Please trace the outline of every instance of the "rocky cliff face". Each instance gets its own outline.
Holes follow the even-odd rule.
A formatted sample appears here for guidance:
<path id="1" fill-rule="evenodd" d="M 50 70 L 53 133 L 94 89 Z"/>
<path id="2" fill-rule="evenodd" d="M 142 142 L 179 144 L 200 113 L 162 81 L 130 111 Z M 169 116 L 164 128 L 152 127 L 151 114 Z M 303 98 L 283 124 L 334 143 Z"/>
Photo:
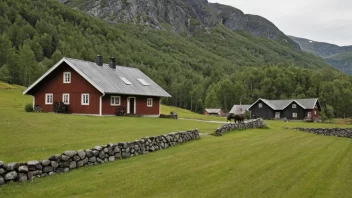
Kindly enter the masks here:
<path id="1" fill-rule="evenodd" d="M 239 30 L 243 30 L 257 36 L 262 36 L 274 40 L 278 40 L 283 43 L 288 43 L 297 48 L 300 47 L 278 29 L 275 25 L 263 17 L 244 14 L 241 10 L 228 6 L 210 3 L 206 0 L 130 0 L 56 0 L 62 3 L 83 11 L 91 15 L 101 18 L 107 22 L 112 24 L 119 23 L 130 23 L 148 25 L 156 29 L 165 29 L 171 31 L 191 34 L 202 29 L 208 30 L 217 25 L 221 24 L 234 31 Z"/>
<path id="2" fill-rule="evenodd" d="M 318 42 L 311 40 L 303 38 L 296 37 L 290 36 L 290 38 L 300 45 L 301 49 L 307 52 L 312 53 L 325 59 L 325 61 L 333 66 L 339 70 L 348 74 L 352 74 L 352 46 L 344 46 L 340 47 L 340 46 L 328 43 L 322 42 Z"/>

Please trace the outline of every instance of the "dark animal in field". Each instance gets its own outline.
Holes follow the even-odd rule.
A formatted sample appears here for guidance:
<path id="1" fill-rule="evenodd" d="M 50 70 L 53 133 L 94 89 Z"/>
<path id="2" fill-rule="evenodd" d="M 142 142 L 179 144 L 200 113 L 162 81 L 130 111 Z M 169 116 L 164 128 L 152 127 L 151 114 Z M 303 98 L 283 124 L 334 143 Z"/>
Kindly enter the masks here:
<path id="1" fill-rule="evenodd" d="M 241 115 L 237 115 L 231 114 L 227 116 L 227 121 L 231 121 L 233 119 L 236 124 L 236 120 L 239 124 L 240 122 L 244 122 L 244 115 L 240 114 Z"/>

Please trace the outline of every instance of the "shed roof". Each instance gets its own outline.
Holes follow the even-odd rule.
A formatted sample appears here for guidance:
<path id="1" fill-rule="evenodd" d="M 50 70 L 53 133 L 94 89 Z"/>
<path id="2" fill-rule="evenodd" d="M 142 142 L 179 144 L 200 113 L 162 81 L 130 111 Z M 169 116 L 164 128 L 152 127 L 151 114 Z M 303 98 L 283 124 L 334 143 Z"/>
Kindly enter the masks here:
<path id="1" fill-rule="evenodd" d="M 25 94 L 48 75 L 64 62 L 65 62 L 96 88 L 101 92 L 105 94 L 115 94 L 138 95 L 148 96 L 167 97 L 172 97 L 170 95 L 151 79 L 137 68 L 118 66 L 114 69 L 110 68 L 108 64 L 104 64 L 103 66 L 99 66 L 94 62 L 85 61 L 76 59 L 68 58 L 63 58 L 54 66 L 46 73 L 28 88 L 24 93 Z M 128 81 L 131 83 L 126 83 Z"/>
<path id="2" fill-rule="evenodd" d="M 221 109 L 208 109 L 208 108 L 204 110 L 207 112 L 213 114 L 217 114 L 221 113 Z"/>
<path id="3" fill-rule="evenodd" d="M 319 101 L 318 98 L 302 99 L 281 100 L 273 100 L 261 99 L 261 98 L 259 99 L 249 107 L 249 109 L 259 101 L 262 101 L 274 110 L 283 110 L 287 107 L 292 103 L 294 102 L 296 103 L 304 109 L 314 109 L 315 105 L 320 102 Z"/>
<path id="4" fill-rule="evenodd" d="M 235 104 L 232 108 L 229 113 L 236 114 L 244 114 L 246 110 L 247 112 L 248 110 L 251 105 L 241 105 L 243 104 L 239 105 Z"/>

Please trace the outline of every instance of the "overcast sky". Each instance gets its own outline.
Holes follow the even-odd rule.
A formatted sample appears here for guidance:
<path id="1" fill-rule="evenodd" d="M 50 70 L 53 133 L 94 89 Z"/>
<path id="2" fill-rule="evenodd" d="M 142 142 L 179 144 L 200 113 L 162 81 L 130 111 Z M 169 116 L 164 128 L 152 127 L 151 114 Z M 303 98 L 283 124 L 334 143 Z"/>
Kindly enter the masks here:
<path id="1" fill-rule="evenodd" d="M 331 43 L 339 45 L 352 45 L 352 0 L 209 0 L 209 2 L 217 2 L 223 4 L 230 5 L 239 9 L 245 13 L 259 15 L 271 21 L 282 31 L 286 34 L 289 35 L 306 38 L 311 40 Z"/>

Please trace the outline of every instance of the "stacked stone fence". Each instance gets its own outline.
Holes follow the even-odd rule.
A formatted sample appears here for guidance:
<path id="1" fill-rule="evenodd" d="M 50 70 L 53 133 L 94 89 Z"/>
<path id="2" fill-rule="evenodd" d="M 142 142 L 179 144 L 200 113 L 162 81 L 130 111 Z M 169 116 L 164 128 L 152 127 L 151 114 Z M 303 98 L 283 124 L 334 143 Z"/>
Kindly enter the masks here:
<path id="1" fill-rule="evenodd" d="M 352 127 L 351 129 L 347 128 L 294 128 L 294 130 L 299 130 L 299 131 L 311 133 L 319 135 L 332 136 L 343 137 L 348 138 L 352 138 Z"/>
<path id="2" fill-rule="evenodd" d="M 222 136 L 223 134 L 231 131 L 242 130 L 252 128 L 262 128 L 266 126 L 262 118 L 260 118 L 258 119 L 252 120 L 241 123 L 227 123 L 220 127 L 216 129 L 214 133 L 212 135 L 218 136 Z"/>
<path id="3" fill-rule="evenodd" d="M 14 162 L 5 164 L 0 160 L 0 186 L 10 182 L 23 182 L 37 178 L 67 172 L 82 167 L 96 165 L 114 161 L 116 160 L 128 158 L 134 156 L 141 155 L 160 150 L 200 138 L 198 129 L 188 131 L 171 133 L 154 137 L 147 137 L 131 142 L 122 142 L 114 144 L 111 143 L 106 145 L 96 146 L 93 148 L 85 150 L 71 151 L 66 151 L 60 155 L 56 154 L 45 160 L 39 161 L 35 160 L 22 163 L 16 163 Z"/>

